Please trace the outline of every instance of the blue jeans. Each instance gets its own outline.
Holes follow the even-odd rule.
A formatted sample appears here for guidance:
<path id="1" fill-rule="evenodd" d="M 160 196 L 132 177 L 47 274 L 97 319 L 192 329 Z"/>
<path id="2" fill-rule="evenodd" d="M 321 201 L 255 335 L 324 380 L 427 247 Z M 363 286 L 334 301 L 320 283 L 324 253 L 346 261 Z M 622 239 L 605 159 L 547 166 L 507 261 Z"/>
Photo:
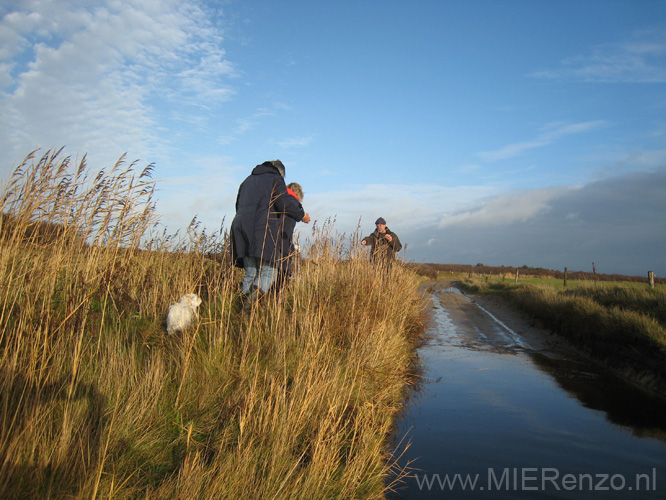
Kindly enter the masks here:
<path id="1" fill-rule="evenodd" d="M 242 281 L 242 293 L 248 294 L 253 290 L 253 286 L 266 294 L 277 277 L 277 269 L 265 261 L 252 257 L 247 256 L 243 258 L 243 264 L 245 271 L 245 275 Z"/>

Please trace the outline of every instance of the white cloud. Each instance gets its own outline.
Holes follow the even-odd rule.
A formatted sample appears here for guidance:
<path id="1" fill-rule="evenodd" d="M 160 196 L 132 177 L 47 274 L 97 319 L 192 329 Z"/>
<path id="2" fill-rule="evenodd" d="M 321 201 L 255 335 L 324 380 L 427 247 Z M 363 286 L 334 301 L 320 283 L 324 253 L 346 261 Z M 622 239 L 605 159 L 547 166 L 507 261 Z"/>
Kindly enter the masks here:
<path id="1" fill-rule="evenodd" d="M 235 202 L 238 187 L 247 174 L 246 168 L 234 166 L 232 158 L 226 157 L 203 157 L 193 160 L 185 173 L 181 170 L 171 174 L 159 184 L 159 194 L 157 204 L 158 213 L 162 216 L 162 224 L 168 227 L 171 232 L 185 228 L 195 216 L 200 220 L 209 231 L 217 231 L 224 217 L 228 226 L 235 213 Z"/>
<path id="2" fill-rule="evenodd" d="M 473 228 L 503 225 L 526 221 L 549 210 L 551 201 L 577 188 L 573 187 L 534 189 L 505 194 L 498 197 L 482 200 L 478 205 L 468 210 L 447 214 L 441 217 L 438 224 L 439 229 L 454 226 L 461 226 Z"/>
<path id="3" fill-rule="evenodd" d="M 480 170 L 481 166 L 477 164 L 464 164 L 466 165 L 461 165 L 455 168 L 455 171 L 460 174 L 467 174 Z"/>
<path id="4" fill-rule="evenodd" d="M 320 193 L 308 191 L 308 186 L 304 184 L 305 196 L 303 202 L 304 208 L 320 226 L 328 219 L 335 220 L 335 231 L 350 234 L 356 231 L 360 220 L 362 233 L 373 229 L 376 217 L 383 216 L 390 227 L 397 232 L 437 223 L 442 213 L 450 212 L 459 206 L 471 204 L 493 193 L 493 189 L 482 186 L 466 186 L 454 188 L 434 185 L 398 185 L 378 184 L 350 188 L 344 191 Z M 231 158 L 207 158 L 192 165 L 186 175 L 169 176 L 161 185 L 158 207 L 166 225 L 175 229 L 183 227 L 197 214 L 206 227 L 217 229 L 224 216 L 228 226 L 235 215 L 234 205 L 238 187 L 248 173 L 246 167 L 234 167 Z"/>
<path id="5" fill-rule="evenodd" d="M 571 57 L 563 61 L 559 68 L 535 72 L 528 76 L 547 79 L 556 79 L 586 82 L 609 83 L 619 82 L 624 83 L 666 83 L 666 32 L 662 29 L 642 31 L 634 34 L 632 38 L 621 42 L 604 44 L 594 47 L 589 54 Z"/>
<path id="6" fill-rule="evenodd" d="M 302 147 L 306 147 L 310 145 L 314 139 L 313 135 L 303 137 L 295 137 L 282 140 L 277 142 L 278 146 L 285 148 Z"/>
<path id="7" fill-rule="evenodd" d="M 614 146 L 606 150 L 581 157 L 581 161 L 591 165 L 601 165 L 593 174 L 596 180 L 600 180 L 606 178 L 611 175 L 616 175 L 626 171 L 653 171 L 661 168 L 666 165 L 666 149 L 646 149 L 630 151 Z"/>
<path id="8" fill-rule="evenodd" d="M 491 162 L 503 160 L 521 155 L 532 149 L 543 147 L 549 145 L 566 136 L 587 132 L 591 130 L 605 125 L 605 122 L 601 120 L 570 124 L 554 123 L 545 127 L 545 131 L 532 140 L 510 144 L 493 151 L 480 152 L 476 154 L 484 161 Z"/>
<path id="9" fill-rule="evenodd" d="M 303 204 L 313 219 L 324 220 L 329 217 L 336 217 L 336 228 L 347 233 L 355 231 L 360 219 L 364 231 L 374 228 L 374 221 L 380 216 L 386 219 L 389 227 L 397 232 L 401 229 L 420 227 L 437 223 L 442 213 L 451 212 L 457 207 L 470 204 L 493 193 L 495 189 L 484 186 L 462 186 L 453 188 L 436 185 L 399 185 L 377 184 L 353 188 L 343 191 L 307 194 L 307 186 L 305 186 L 306 194 Z"/>
<path id="10" fill-rule="evenodd" d="M 158 135 L 164 119 L 159 114 L 159 105 L 169 101 L 171 109 L 202 102 L 208 106 L 230 98 L 234 90 L 228 82 L 237 75 L 221 46 L 223 34 L 210 23 L 204 10 L 195 4 L 172 1 L 145 0 L 120 2 L 110 1 L 91 2 L 70 0 L 56 2 L 23 2 L 0 20 L 0 40 L 11 43 L 12 50 L 0 50 L 0 82 L 3 90 L 0 96 L 0 146 L 9 162 L 17 160 L 36 147 L 45 149 L 66 146 L 70 154 L 94 153 L 94 164 L 115 161 L 123 152 L 129 152 L 130 157 L 148 157 L 167 144 Z"/>
<path id="11" fill-rule="evenodd" d="M 12 84 L 13 80 L 11 76 L 11 71 L 14 65 L 6 63 L 0 63 L 0 88 L 7 87 Z"/>
<path id="12" fill-rule="evenodd" d="M 227 145 L 234 142 L 259 125 L 264 117 L 276 116 L 277 111 L 285 109 L 282 104 L 279 103 L 270 108 L 258 108 L 253 114 L 248 117 L 238 119 L 236 125 L 231 132 L 218 137 L 218 143 L 221 145 Z"/>

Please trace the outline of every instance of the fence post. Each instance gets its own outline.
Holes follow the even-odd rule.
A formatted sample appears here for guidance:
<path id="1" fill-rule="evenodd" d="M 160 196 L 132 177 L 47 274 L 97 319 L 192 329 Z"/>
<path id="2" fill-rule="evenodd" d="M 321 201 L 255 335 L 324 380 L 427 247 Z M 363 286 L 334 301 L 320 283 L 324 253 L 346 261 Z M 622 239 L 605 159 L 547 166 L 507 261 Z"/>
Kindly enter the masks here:
<path id="1" fill-rule="evenodd" d="M 516 269 L 515 278 L 515 283 L 518 283 L 519 271 L 519 269 Z"/>
<path id="2" fill-rule="evenodd" d="M 653 288 L 655 287 L 654 273 L 653 271 L 649 271 L 648 274 L 648 278 L 650 287 Z"/>
<path id="3" fill-rule="evenodd" d="M 563 285 L 566 289 L 567 285 L 567 281 L 568 269 L 566 266 L 564 269 L 564 283 Z"/>

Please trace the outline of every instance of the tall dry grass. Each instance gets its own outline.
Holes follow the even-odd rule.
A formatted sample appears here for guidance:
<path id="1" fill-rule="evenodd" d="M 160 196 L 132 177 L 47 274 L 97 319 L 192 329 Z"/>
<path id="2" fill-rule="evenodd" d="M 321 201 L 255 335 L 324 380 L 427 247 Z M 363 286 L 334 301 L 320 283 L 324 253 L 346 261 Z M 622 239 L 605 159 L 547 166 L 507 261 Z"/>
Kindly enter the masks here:
<path id="1" fill-rule="evenodd" d="M 39 158 L 31 154 L 2 188 L 0 231 L 0 448 L 0 498 L 383 498 L 395 463 L 386 442 L 410 374 L 413 341 L 420 331 L 422 308 L 415 275 L 398 264 L 389 271 L 371 267 L 356 245 L 357 236 L 336 236 L 330 224 L 315 228 L 290 286 L 243 315 L 233 302 L 241 275 L 226 259 L 224 234 L 208 234 L 194 221 L 183 236 L 158 231 L 151 166 L 138 173 L 121 160 L 110 171 L 91 176 L 84 160 L 76 164 L 56 150 Z M 164 316 L 170 302 L 191 291 L 204 297 L 197 327 L 173 338 L 165 335 Z"/>

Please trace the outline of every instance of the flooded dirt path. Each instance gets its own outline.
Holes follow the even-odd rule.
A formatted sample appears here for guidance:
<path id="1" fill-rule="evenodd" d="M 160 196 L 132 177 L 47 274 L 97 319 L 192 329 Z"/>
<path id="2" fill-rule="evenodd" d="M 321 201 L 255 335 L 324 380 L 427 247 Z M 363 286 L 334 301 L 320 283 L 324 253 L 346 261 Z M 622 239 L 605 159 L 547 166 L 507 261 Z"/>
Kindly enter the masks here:
<path id="1" fill-rule="evenodd" d="M 406 437 L 411 443 L 400 459 L 401 466 L 411 462 L 412 471 L 390 499 L 601 498 L 666 498 L 666 405 L 643 396 L 578 354 L 557 337 L 538 327 L 497 301 L 483 297 L 469 298 L 447 283 L 439 283 L 432 289 L 433 319 L 426 344 L 417 351 L 423 372 L 421 382 L 410 394 L 396 432 L 396 440 Z"/>

